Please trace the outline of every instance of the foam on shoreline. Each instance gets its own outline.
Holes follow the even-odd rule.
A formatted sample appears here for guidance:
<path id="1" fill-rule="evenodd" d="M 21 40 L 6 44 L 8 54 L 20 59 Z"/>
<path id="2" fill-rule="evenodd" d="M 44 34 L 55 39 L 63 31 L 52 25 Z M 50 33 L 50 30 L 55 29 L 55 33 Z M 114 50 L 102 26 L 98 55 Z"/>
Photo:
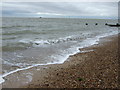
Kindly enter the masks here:
<path id="1" fill-rule="evenodd" d="M 2 84 L 4 82 L 6 81 L 4 80 L 2 75 L 0 75 L 0 84 Z"/>
<path id="2" fill-rule="evenodd" d="M 17 69 L 8 73 L 6 73 L 0 76 L 0 83 L 1 85 L 4 81 L 5 83 L 5 80 L 3 78 L 7 76 L 16 72 L 29 69 L 35 67 L 44 65 L 57 64 L 61 64 L 65 62 L 71 54 L 72 55 L 73 55 L 80 52 L 80 50 L 78 49 L 88 47 L 94 45 L 94 44 L 98 44 L 98 43 L 100 39 L 101 38 L 109 36 L 119 34 L 115 32 L 116 33 L 111 33 L 107 34 L 109 33 L 101 35 L 97 36 L 96 36 L 93 38 L 88 38 L 81 43 L 80 42 L 80 47 L 79 44 L 77 46 L 70 48 L 72 49 L 67 49 L 71 51 L 68 53 L 64 53 L 60 55 L 60 56 L 58 55 L 53 57 L 54 59 L 59 57 L 58 56 L 60 57 L 58 58 L 60 59 L 54 62 L 50 62 L 46 64 L 36 64 L 32 66 L 27 67 L 19 69 Z M 80 53 L 85 53 L 83 52 L 82 52 Z M 90 51 L 92 51 L 91 49 Z M 85 52 L 87 52 L 86 50 Z"/>

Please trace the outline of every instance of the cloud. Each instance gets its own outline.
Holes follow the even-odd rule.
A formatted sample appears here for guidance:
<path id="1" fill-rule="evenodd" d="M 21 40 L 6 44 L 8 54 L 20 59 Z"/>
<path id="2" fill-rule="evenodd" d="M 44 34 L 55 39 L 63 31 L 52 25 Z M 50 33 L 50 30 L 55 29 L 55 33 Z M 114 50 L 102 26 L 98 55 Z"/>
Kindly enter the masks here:
<path id="1" fill-rule="evenodd" d="M 53 13 L 48 13 L 38 12 L 35 14 L 44 15 L 61 15 L 63 14 Z"/>
<path id="2" fill-rule="evenodd" d="M 3 8 L 2 11 L 2 15 L 5 16 L 53 16 L 51 15 L 56 16 L 84 16 L 88 17 L 90 16 L 97 17 L 95 16 L 99 17 L 97 16 L 104 17 L 117 17 L 118 15 L 118 5 L 117 7 L 118 3 L 116 2 L 38 2 L 40 3 L 36 2 L 11 2 L 9 3 L 3 3 L 2 8 Z"/>

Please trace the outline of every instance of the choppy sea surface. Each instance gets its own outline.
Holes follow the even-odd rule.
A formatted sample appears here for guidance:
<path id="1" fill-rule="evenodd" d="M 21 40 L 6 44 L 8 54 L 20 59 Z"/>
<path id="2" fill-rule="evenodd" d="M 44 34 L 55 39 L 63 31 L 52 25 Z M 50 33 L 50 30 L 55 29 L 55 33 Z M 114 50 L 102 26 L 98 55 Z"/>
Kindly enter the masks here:
<path id="1" fill-rule="evenodd" d="M 2 30 L 2 67 L 3 77 L 20 70 L 22 70 L 36 66 L 40 65 L 55 64 L 63 63 L 69 56 L 75 54 L 79 52 L 79 48 L 87 47 L 89 46 L 97 43 L 101 37 L 103 37 L 116 34 L 118 33 L 118 29 L 119 28 L 106 26 L 105 23 L 114 24 L 115 24 L 119 21 L 115 20 L 95 19 L 84 19 L 56 18 L 2 18 L 2 27 L 0 27 L 0 30 Z M 96 26 L 95 23 L 99 23 Z M 85 24 L 88 23 L 88 25 Z"/>

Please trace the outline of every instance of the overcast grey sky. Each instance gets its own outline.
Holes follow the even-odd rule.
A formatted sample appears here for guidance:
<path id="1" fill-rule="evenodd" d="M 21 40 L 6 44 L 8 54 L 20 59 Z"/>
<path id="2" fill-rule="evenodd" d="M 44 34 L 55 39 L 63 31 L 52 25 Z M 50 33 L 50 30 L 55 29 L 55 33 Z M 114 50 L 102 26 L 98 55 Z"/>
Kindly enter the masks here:
<path id="1" fill-rule="evenodd" d="M 118 16 L 118 3 L 116 2 L 95 2 L 97 3 L 93 2 L 22 2 L 24 3 L 16 2 L 11 2 L 7 3 L 9 2 L 4 3 L 6 2 L 2 3 L 2 14 L 5 18 L 6 16 L 15 17 L 41 17 L 39 16 L 44 17 L 87 17 L 92 18 L 90 17 L 97 18 L 117 18 Z"/>

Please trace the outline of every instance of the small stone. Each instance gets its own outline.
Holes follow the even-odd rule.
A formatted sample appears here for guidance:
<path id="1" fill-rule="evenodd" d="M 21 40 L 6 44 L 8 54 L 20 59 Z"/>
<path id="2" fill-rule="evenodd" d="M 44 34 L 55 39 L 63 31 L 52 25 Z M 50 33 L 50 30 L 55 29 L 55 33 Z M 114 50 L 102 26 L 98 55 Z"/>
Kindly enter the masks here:
<path id="1" fill-rule="evenodd" d="M 49 84 L 45 84 L 45 86 L 49 86 Z"/>

